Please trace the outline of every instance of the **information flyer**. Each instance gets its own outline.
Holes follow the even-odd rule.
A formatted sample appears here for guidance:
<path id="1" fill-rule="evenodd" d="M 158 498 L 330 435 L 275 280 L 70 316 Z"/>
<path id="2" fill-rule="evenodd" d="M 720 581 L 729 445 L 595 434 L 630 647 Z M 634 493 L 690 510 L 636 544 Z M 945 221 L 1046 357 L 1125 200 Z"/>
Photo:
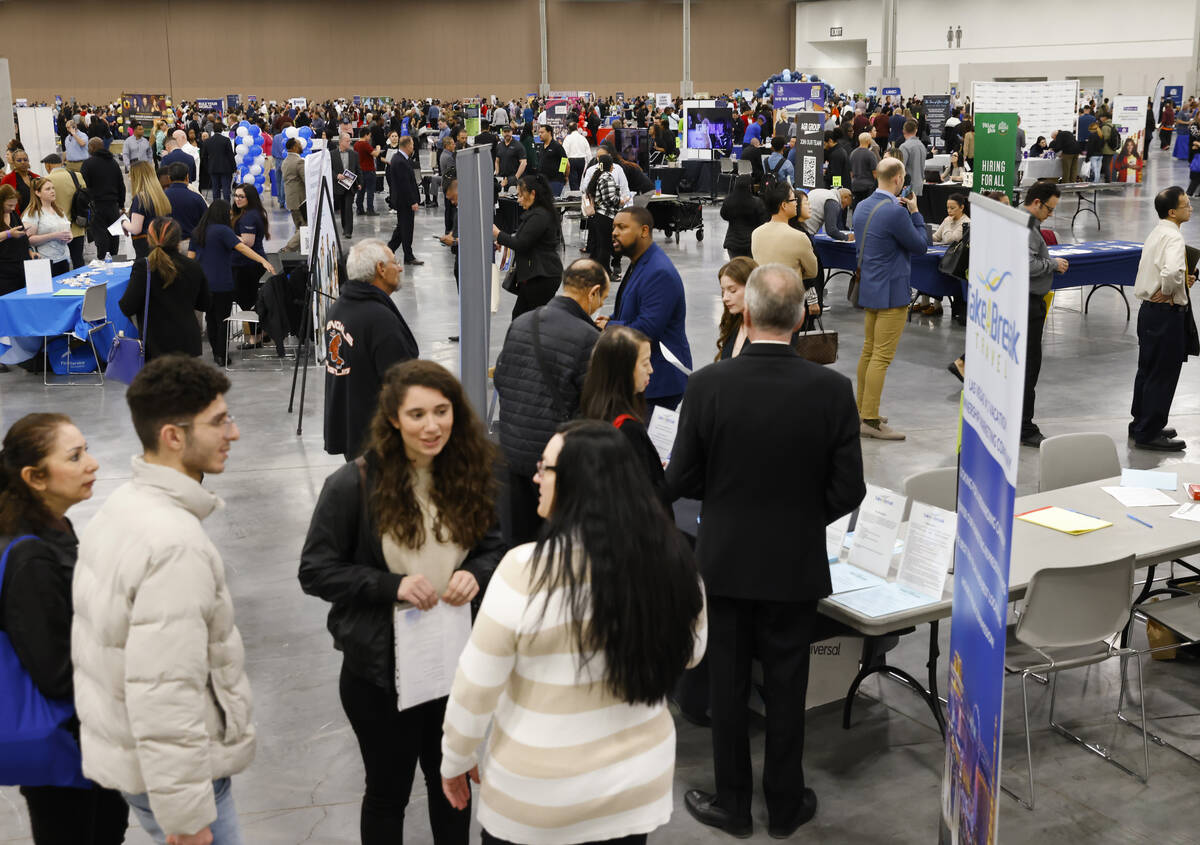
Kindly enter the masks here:
<path id="1" fill-rule="evenodd" d="M 921 99 L 926 112 L 926 117 L 931 143 L 935 151 L 945 149 L 944 132 L 945 124 L 950 114 L 951 96 L 940 94 L 936 95 L 926 95 Z"/>

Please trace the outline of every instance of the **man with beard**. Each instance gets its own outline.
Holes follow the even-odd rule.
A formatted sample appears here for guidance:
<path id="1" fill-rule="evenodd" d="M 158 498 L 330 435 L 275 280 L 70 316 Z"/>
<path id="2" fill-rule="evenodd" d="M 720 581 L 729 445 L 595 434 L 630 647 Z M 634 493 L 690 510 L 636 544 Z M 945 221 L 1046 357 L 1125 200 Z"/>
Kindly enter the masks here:
<path id="1" fill-rule="evenodd" d="M 653 240 L 653 217 L 646 208 L 635 206 L 618 211 L 613 224 L 613 252 L 630 259 L 630 263 L 617 294 L 612 318 L 597 318 L 597 325 L 626 325 L 643 333 L 650 340 L 652 373 L 645 395 L 648 407 L 658 405 L 674 409 L 682 398 L 692 364 L 690 349 L 685 331 L 686 303 L 681 277 L 669 258 Z"/>

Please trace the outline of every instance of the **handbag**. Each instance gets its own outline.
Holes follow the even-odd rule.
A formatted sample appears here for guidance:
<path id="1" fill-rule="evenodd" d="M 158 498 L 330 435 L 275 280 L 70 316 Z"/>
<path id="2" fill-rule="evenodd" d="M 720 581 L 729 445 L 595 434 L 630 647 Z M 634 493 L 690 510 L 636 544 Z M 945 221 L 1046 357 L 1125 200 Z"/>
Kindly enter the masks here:
<path id="1" fill-rule="evenodd" d="M 792 339 L 792 348 L 803 358 L 813 363 L 825 365 L 837 362 L 839 336 L 837 330 L 824 330 L 821 318 L 816 318 L 817 329 L 804 332 L 797 332 Z"/>
<path id="2" fill-rule="evenodd" d="M 941 273 L 960 279 L 966 279 L 969 266 L 969 223 L 964 223 L 962 239 L 949 246 L 938 263 L 938 268 Z"/>
<path id="3" fill-rule="evenodd" d="M 871 219 L 884 204 L 880 202 L 871 211 L 864 226 L 863 236 L 860 242 L 856 267 L 851 277 L 847 291 L 847 299 L 855 308 L 860 307 L 859 298 L 862 263 L 865 251 L 866 239 Z"/>
<path id="4" fill-rule="evenodd" d="M 59 786 L 85 788 L 92 786 L 82 775 L 80 747 L 65 725 L 75 713 L 73 699 L 51 699 L 42 694 L 17 656 L 7 633 L 0 631 L 0 786 Z M 32 534 L 11 539 L 0 556 L 0 582 L 2 582 L 10 553 L 17 544 L 28 539 L 36 539 Z"/>
<path id="5" fill-rule="evenodd" d="M 129 385 L 145 364 L 145 339 L 148 335 L 148 311 L 151 281 L 149 262 L 147 261 L 146 293 L 140 333 L 142 337 L 138 338 L 126 337 L 123 331 L 114 338 L 107 357 L 106 376 Z"/>

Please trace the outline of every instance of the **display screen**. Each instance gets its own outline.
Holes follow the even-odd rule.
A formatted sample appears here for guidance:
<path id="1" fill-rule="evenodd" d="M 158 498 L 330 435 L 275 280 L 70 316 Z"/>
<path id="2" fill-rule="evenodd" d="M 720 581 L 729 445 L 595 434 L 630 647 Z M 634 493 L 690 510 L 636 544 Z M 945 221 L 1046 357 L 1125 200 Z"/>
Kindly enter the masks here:
<path id="1" fill-rule="evenodd" d="M 642 170 L 648 174 L 650 169 L 649 158 L 650 147 L 647 129 L 623 128 L 615 130 L 617 151 L 623 160 L 637 163 Z"/>
<path id="2" fill-rule="evenodd" d="M 686 147 L 695 150 L 713 150 L 724 156 L 732 155 L 733 137 L 733 124 L 732 111 L 728 108 L 689 108 L 686 113 L 687 118 L 686 131 Z"/>

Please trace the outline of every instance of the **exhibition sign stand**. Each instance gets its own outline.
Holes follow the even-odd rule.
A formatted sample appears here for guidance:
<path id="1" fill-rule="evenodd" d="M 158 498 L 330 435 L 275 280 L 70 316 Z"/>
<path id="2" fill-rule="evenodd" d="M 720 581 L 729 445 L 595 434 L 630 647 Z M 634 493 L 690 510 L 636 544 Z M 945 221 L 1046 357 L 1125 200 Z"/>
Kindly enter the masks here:
<path id="1" fill-rule="evenodd" d="M 968 358 L 962 400 L 961 450 L 959 472 L 948 695 L 948 722 L 939 842 L 953 845 L 996 842 L 1003 711 L 1004 664 L 1012 532 L 1025 370 L 1024 332 L 1028 321 L 1029 287 L 1027 253 L 1031 216 L 985 197 L 973 197 L 967 340 Z"/>
<path id="2" fill-rule="evenodd" d="M 824 187 L 823 172 L 823 115 L 817 112 L 806 111 L 796 114 L 796 172 L 793 177 L 795 186 L 807 190 Z"/>
<path id="3" fill-rule="evenodd" d="M 494 204 L 493 161 L 490 145 L 465 147 L 455 153 L 455 165 L 458 178 L 458 219 L 460 379 L 467 397 L 481 418 L 487 419 L 488 359 L 490 344 L 490 308 L 493 253 L 492 233 Z"/>
<path id="4" fill-rule="evenodd" d="M 972 193 L 977 194 L 987 191 L 1001 191 L 1013 200 L 1016 164 L 1020 154 L 1017 148 L 1017 113 L 1004 113 L 977 112 L 975 116 L 975 159 L 974 178 L 971 188 Z"/>
<path id="5" fill-rule="evenodd" d="M 944 131 L 946 122 L 950 114 L 951 97 L 947 94 L 940 94 L 936 95 L 924 95 L 921 100 L 926 113 L 926 118 L 931 144 L 935 152 L 945 148 Z"/>

